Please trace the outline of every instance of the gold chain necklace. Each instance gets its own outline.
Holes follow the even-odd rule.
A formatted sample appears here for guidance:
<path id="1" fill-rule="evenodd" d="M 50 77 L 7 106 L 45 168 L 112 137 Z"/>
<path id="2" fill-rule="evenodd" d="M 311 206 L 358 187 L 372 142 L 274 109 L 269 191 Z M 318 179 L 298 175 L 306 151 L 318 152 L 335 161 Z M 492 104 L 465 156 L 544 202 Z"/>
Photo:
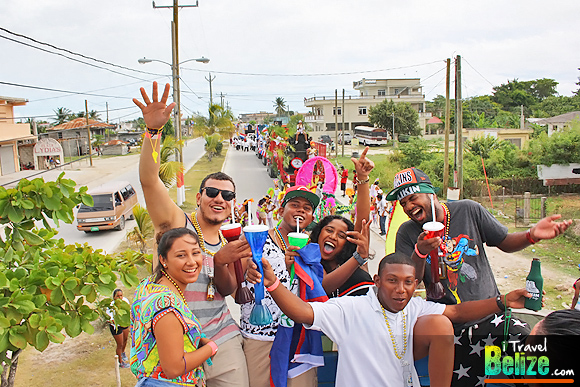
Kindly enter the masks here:
<path id="1" fill-rule="evenodd" d="M 205 243 L 202 230 L 197 220 L 197 213 L 192 218 L 192 223 L 198 235 L 199 245 L 202 251 L 208 255 L 204 258 L 206 271 L 209 280 L 207 288 L 206 299 L 208 301 L 214 300 L 216 289 L 213 279 L 214 275 L 213 269 L 209 263 L 210 256 L 213 260 L 215 253 L 210 251 L 205 247 Z M 224 246 L 227 243 L 220 230 L 218 234 L 221 244 L 220 248 Z"/>
<path id="2" fill-rule="evenodd" d="M 399 354 L 397 349 L 397 345 L 389 323 L 384 307 L 381 305 L 382 312 L 389 332 L 390 338 L 391 338 L 395 355 L 399 360 L 403 360 L 407 347 L 407 335 L 406 316 L 402 311 L 403 321 L 403 351 Z"/>
<path id="3" fill-rule="evenodd" d="M 205 246 L 205 242 L 202 230 L 197 220 L 197 215 L 196 215 L 192 217 L 192 223 L 197 234 L 198 234 L 199 238 L 199 245 L 202 250 L 204 252 L 212 257 L 216 254 L 215 253 L 208 250 Z M 227 242 L 220 231 L 218 231 L 218 234 L 221 245 L 220 247 L 223 247 Z"/>
<path id="4" fill-rule="evenodd" d="M 445 236 L 444 240 L 447 241 L 449 238 L 450 218 L 450 212 L 446 204 L 443 203 L 441 204 L 444 210 L 445 214 Z"/>
<path id="5" fill-rule="evenodd" d="M 181 289 L 180 288 L 173 279 L 166 271 L 162 269 L 161 271 L 166 278 L 172 283 L 177 290 L 179 295 L 180 295 L 185 304 L 187 305 L 187 303 L 185 299 L 185 297 Z"/>

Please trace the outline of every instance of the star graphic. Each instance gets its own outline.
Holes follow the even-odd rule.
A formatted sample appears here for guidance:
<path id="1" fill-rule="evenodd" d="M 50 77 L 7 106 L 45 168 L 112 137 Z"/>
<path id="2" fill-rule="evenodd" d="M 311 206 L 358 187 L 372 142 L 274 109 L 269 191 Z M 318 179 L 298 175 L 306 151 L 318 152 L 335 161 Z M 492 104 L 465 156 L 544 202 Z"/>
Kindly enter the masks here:
<path id="1" fill-rule="evenodd" d="M 457 379 L 459 380 L 460 379 L 464 376 L 469 378 L 468 371 L 469 371 L 471 367 L 464 368 L 462 364 L 460 364 L 460 366 L 459 370 L 452 371 L 458 375 Z"/>
<path id="2" fill-rule="evenodd" d="M 499 315 L 494 314 L 494 319 L 491 321 L 495 326 L 496 327 L 504 321 L 503 316 L 504 315 Z"/>
<path id="3" fill-rule="evenodd" d="M 477 384 L 476 383 L 475 387 L 479 386 L 483 386 L 485 385 L 485 381 L 486 377 L 484 376 L 477 376 L 478 380 L 479 380 Z"/>
<path id="4" fill-rule="evenodd" d="M 470 346 L 472 349 L 469 355 L 476 353 L 477 353 L 478 356 L 481 357 L 481 351 L 485 348 L 480 345 L 480 342 L 477 342 L 476 345 L 470 345 Z"/>
<path id="5" fill-rule="evenodd" d="M 509 336 L 509 340 L 507 340 L 511 342 L 516 341 L 521 342 L 520 336 L 522 335 L 521 333 L 513 334 L 513 336 L 510 332 Z"/>
<path id="6" fill-rule="evenodd" d="M 482 340 L 485 344 L 486 346 L 490 346 L 494 345 L 494 342 L 496 338 L 493 338 L 491 337 L 491 333 L 489 333 L 487 338 Z"/>
<path id="7" fill-rule="evenodd" d="M 516 319 L 513 319 L 514 323 L 514 326 L 517 326 L 526 327 L 527 323 Z"/>
<path id="8" fill-rule="evenodd" d="M 460 343 L 461 335 L 459 336 L 454 336 L 454 345 L 463 345 Z"/>

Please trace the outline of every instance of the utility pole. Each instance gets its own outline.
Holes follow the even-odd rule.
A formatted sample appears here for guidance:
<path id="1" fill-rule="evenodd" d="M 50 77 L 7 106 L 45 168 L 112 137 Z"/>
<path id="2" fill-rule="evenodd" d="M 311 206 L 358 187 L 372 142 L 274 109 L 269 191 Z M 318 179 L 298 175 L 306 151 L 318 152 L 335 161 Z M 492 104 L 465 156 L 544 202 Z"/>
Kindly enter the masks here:
<path id="1" fill-rule="evenodd" d="M 520 128 L 521 130 L 525 129 L 525 125 L 524 110 L 524 106 L 522 105 L 520 105 L 521 109 L 520 120 Z"/>
<path id="2" fill-rule="evenodd" d="M 445 140 L 444 161 L 443 184 L 443 193 L 446 198 L 448 189 L 449 161 L 449 146 L 450 124 L 450 63 L 450 57 L 446 61 L 446 100 L 445 123 Z"/>
<path id="3" fill-rule="evenodd" d="M 174 129 L 176 133 L 176 137 L 178 144 L 178 160 L 180 163 L 181 167 L 177 174 L 177 205 L 181 206 L 185 200 L 185 192 L 183 172 L 183 152 L 181 138 L 182 138 L 181 121 L 180 87 L 179 80 L 179 59 L 178 28 L 178 14 L 179 8 L 194 7 L 198 7 L 198 1 L 193 5 L 179 5 L 179 0 L 173 0 L 173 6 L 156 6 L 153 0 L 153 8 L 171 8 L 173 12 L 173 20 L 171 24 L 172 48 L 172 66 L 173 88 L 173 99 L 176 104 L 174 111 Z"/>
<path id="4" fill-rule="evenodd" d="M 459 199 L 463 198 L 463 142 L 462 131 L 463 127 L 462 118 L 462 101 L 461 78 L 461 59 L 460 55 L 457 55 L 456 60 L 456 110 L 457 108 L 456 117 L 456 141 L 455 145 L 457 154 L 457 188 L 459 188 Z"/>
<path id="5" fill-rule="evenodd" d="M 220 92 L 220 105 L 223 109 L 224 105 L 223 104 L 223 99 L 224 97 L 222 92 Z"/>
<path id="6" fill-rule="evenodd" d="M 108 102 L 106 102 L 106 121 L 108 125 L 109 122 L 109 115 Z"/>
<path id="7" fill-rule="evenodd" d="M 210 105 L 214 104 L 213 103 L 212 85 L 212 81 L 216 78 L 215 77 L 214 75 L 212 78 L 211 73 L 209 73 L 209 79 L 206 77 L 205 79 L 209 82 L 210 96 Z"/>
<path id="8" fill-rule="evenodd" d="M 395 131 L 395 121 L 394 110 L 392 113 L 392 126 L 393 144 L 393 148 L 396 148 L 397 144 L 396 142 Z"/>
<path id="9" fill-rule="evenodd" d="M 334 109 L 335 123 L 335 144 L 338 144 L 338 106 L 337 93 L 337 89 L 335 89 L 335 105 Z M 335 145 L 335 156 L 337 159 L 338 155 L 338 147 L 339 146 Z"/>
<path id="10" fill-rule="evenodd" d="M 90 164 L 91 168 L 93 166 L 92 155 L 91 134 L 88 115 L 88 103 L 86 99 L 85 101 L 85 116 L 87 129 L 88 135 L 88 140 L 89 156 Z M 64 164 L 64 160 L 61 160 L 63 164 Z"/>
<path id="11" fill-rule="evenodd" d="M 345 138 L 344 134 L 345 124 L 345 112 L 344 103 L 345 89 L 343 89 L 342 92 L 342 104 L 341 109 L 342 125 L 341 130 L 342 128 L 342 137 L 341 141 L 342 145 L 342 157 L 344 157 L 344 148 Z"/>

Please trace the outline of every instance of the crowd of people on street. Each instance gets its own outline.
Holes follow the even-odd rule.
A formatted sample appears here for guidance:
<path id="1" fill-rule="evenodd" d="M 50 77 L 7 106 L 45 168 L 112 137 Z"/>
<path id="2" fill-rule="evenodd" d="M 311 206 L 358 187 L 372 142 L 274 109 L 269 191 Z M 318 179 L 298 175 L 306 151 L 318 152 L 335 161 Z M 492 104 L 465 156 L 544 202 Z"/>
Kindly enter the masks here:
<path id="1" fill-rule="evenodd" d="M 530 325 L 515 318 L 507 319 L 509 308 L 522 308 L 529 292 L 522 288 L 500 295 L 486 255 L 484 244 L 512 253 L 545 239 L 555 238 L 571 226 L 571 221 L 559 221 L 558 214 L 544 218 L 526 232 L 511 233 L 484 208 L 470 199 L 440 204 L 428 176 L 417 168 L 408 168 L 396 174 L 392 191 L 382 192 L 377 181 L 369 183 L 369 176 L 374 167 L 365 150 L 358 159 L 353 158 L 356 194 L 354 218 L 329 214 L 313 224 L 321 198 L 311 186 L 275 187 L 253 206 L 250 198 L 231 211 L 236 194 L 235 181 L 222 171 L 205 176 L 196 195 L 197 210 L 189 215 L 174 203 L 158 176 L 159 162 L 152 157 L 154 141 L 144 141 L 139 164 L 140 178 L 147 207 L 155 230 L 158 246 L 152 274 L 140 283 L 132 303 L 130 364 L 140 386 L 203 385 L 212 386 L 317 386 L 317 368 L 323 365 L 322 334 L 338 345 L 337 386 L 420 386 L 415 361 L 425 360 L 432 386 L 483 385 L 484 363 L 474 346 L 489 336 L 490 341 L 530 335 Z M 369 227 L 378 218 L 382 235 L 385 231 L 385 220 L 395 199 L 410 219 L 398 229 L 395 252 L 381 259 L 377 273 L 369 273 L 367 261 L 370 257 Z M 158 137 L 175 104 L 168 104 L 169 84 L 160 96 L 156 82 L 151 97 L 141 88 L 142 101 L 133 100 L 141 108 L 150 140 Z M 238 223 L 266 225 L 268 230 L 261 262 L 253 261 L 250 245 L 244 237 L 228 242 L 219 230 L 233 213 Z M 224 298 L 238 290 L 235 262 L 241 262 L 244 285 L 255 299 L 242 305 L 239 327 L 232 317 Z M 261 284 L 265 289 L 263 301 L 273 318 L 269 324 L 258 324 L 252 317 Z M 414 297 L 414 292 L 421 281 L 428 287 L 436 281 L 444 287 L 444 297 Z M 444 224 L 443 234 L 431 236 L 421 226 L 433 220 Z M 292 232 L 306 233 L 309 228 L 308 243 L 302 248 L 290 244 Z M 444 263 L 441 277 L 433 278 L 431 267 L 437 257 Z M 578 313 L 570 318 L 580 327 Z"/>

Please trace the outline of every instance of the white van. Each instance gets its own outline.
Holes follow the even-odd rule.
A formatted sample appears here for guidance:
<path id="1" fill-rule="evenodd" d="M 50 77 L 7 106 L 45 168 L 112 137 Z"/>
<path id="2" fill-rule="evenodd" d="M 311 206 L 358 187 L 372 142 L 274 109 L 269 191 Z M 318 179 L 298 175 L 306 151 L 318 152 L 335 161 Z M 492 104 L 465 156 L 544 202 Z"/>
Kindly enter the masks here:
<path id="1" fill-rule="evenodd" d="M 92 207 L 81 204 L 77 214 L 77 230 L 87 232 L 115 229 L 120 230 L 124 229 L 126 219 L 133 219 L 132 209 L 138 202 L 136 191 L 129 182 L 123 181 L 116 182 L 110 182 L 90 190 L 87 193 L 93 197 L 94 204 Z"/>

